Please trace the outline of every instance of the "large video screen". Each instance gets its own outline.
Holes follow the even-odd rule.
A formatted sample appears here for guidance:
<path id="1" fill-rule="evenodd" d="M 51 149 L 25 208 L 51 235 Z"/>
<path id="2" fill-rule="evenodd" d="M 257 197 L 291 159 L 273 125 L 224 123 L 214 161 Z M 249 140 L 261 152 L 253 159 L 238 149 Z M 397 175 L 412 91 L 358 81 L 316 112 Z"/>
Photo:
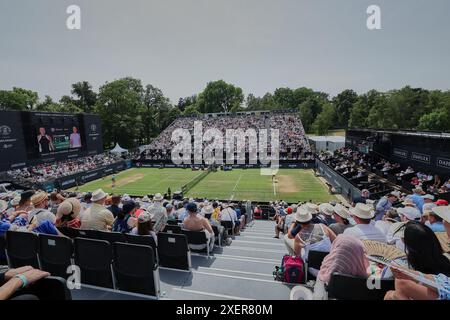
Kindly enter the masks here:
<path id="1" fill-rule="evenodd" d="M 103 152 L 101 121 L 97 115 L 60 113 L 0 111 L 0 150 L 4 152 L 0 158 L 0 171 L 4 171 L 24 167 L 24 166 L 75 158 L 87 155 L 93 155 Z"/>
<path id="2" fill-rule="evenodd" d="M 80 150 L 83 148 L 83 144 L 84 138 L 81 130 L 79 121 L 77 115 L 57 114 L 52 114 L 38 113 L 33 115 L 32 123 L 34 128 L 36 149 L 41 156 L 44 156 L 56 153 L 62 153 Z"/>
<path id="3" fill-rule="evenodd" d="M 63 151 L 69 149 L 82 148 L 82 141 L 78 126 L 73 126 L 72 128 L 62 127 L 56 127 L 40 126 L 37 131 L 37 136 L 36 141 L 38 144 L 39 152 L 45 154 L 57 151 Z"/>

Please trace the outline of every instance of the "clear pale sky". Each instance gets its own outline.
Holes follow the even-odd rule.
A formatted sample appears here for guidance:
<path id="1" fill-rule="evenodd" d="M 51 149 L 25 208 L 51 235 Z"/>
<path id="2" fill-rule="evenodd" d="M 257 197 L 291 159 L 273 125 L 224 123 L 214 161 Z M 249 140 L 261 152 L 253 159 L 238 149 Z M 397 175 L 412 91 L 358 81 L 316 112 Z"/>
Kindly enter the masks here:
<path id="1" fill-rule="evenodd" d="M 262 95 L 279 87 L 309 87 L 335 95 L 344 89 L 351 88 L 360 93 L 373 89 L 388 90 L 408 85 L 433 89 L 450 89 L 450 1 L 444 0 L 210 0 L 0 0 L 0 89 L 11 89 L 14 85 L 37 91 L 41 99 L 47 94 L 58 100 L 62 95 L 70 93 L 70 84 L 79 81 L 88 80 L 96 89 L 105 82 L 126 76 L 132 76 L 159 87 L 175 103 L 179 98 L 200 92 L 208 81 L 221 79 L 239 86 L 248 94 Z M 366 8 L 374 3 L 381 7 L 382 30 L 369 31 L 366 26 Z M 70 31 L 66 27 L 66 8 L 73 3 L 81 7 L 81 30 Z"/>

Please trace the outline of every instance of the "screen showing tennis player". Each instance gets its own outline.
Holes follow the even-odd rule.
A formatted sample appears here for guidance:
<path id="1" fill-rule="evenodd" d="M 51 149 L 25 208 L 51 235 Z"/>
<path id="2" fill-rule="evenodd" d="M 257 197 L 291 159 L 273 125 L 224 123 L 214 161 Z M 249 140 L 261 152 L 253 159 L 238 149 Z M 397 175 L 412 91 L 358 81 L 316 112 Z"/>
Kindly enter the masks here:
<path id="1" fill-rule="evenodd" d="M 42 153 L 49 153 L 53 151 L 55 151 L 55 147 L 53 143 L 53 138 L 51 135 L 47 134 L 46 128 L 42 127 L 39 128 L 39 133 L 37 137 L 37 141 L 39 146 L 39 152 Z"/>
<path id="2" fill-rule="evenodd" d="M 78 128 L 74 126 L 72 129 L 72 133 L 70 135 L 70 148 L 82 148 L 81 137 L 78 131 Z"/>

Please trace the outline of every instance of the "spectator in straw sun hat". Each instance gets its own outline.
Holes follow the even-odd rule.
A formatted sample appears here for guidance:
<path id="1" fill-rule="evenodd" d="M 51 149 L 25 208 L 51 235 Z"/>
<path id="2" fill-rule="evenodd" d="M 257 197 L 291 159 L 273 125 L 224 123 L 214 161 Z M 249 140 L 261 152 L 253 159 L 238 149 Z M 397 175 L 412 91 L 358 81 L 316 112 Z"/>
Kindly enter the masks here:
<path id="1" fill-rule="evenodd" d="M 439 206 L 432 209 L 433 213 L 440 217 L 443 221 L 443 224 L 448 237 L 450 238 L 450 206 Z"/>
<path id="2" fill-rule="evenodd" d="M 75 198 L 68 198 L 61 203 L 58 207 L 56 218 L 56 226 L 59 227 L 61 226 L 74 228 L 78 229 L 81 225 L 80 217 L 79 216 L 81 209 L 81 204 L 79 200 Z"/>
<path id="3" fill-rule="evenodd" d="M 335 221 L 337 220 L 333 219 L 334 210 L 334 206 L 329 203 L 323 203 L 319 205 L 319 210 L 318 219 L 322 221 L 320 222 L 328 226 L 337 222 Z"/>
<path id="4" fill-rule="evenodd" d="M 154 223 L 154 231 L 157 233 L 163 230 L 164 230 L 165 227 L 167 223 L 168 218 L 166 214 L 166 210 L 163 206 L 162 203 L 164 199 L 162 195 L 158 193 L 154 195 L 153 200 L 153 205 L 152 205 L 146 209 L 150 214 Z"/>
<path id="5" fill-rule="evenodd" d="M 105 231 L 111 230 L 114 221 L 114 217 L 112 213 L 104 206 L 106 199 L 108 195 L 101 189 L 96 189 L 92 194 L 92 206 L 85 211 L 81 219 L 81 229 L 89 229 Z"/>
<path id="6" fill-rule="evenodd" d="M 446 232 L 443 219 L 440 216 L 433 212 L 434 207 L 430 209 L 425 209 L 423 214 L 424 220 L 426 220 L 424 224 L 430 228 L 433 232 Z"/>
<path id="7" fill-rule="evenodd" d="M 342 234 L 347 228 L 351 227 L 349 220 L 350 216 L 349 212 L 347 208 L 341 204 L 337 203 L 333 208 L 334 213 L 333 216 L 336 222 L 332 224 L 329 225 L 330 229 L 337 235 Z"/>
<path id="8" fill-rule="evenodd" d="M 287 248 L 290 254 L 301 256 L 306 256 L 310 249 L 321 251 L 328 252 L 331 246 L 331 242 L 335 239 L 336 236 L 333 231 L 326 226 L 320 223 L 316 224 L 312 222 L 313 218 L 313 215 L 306 205 L 299 207 L 295 215 L 295 222 L 290 227 L 287 234 L 284 239 Z"/>
<path id="9" fill-rule="evenodd" d="M 343 234 L 351 236 L 361 240 L 372 240 L 382 242 L 386 242 L 386 237 L 375 225 L 371 223 L 373 218 L 375 217 L 375 213 L 372 207 L 365 204 L 359 203 L 354 207 L 349 209 L 350 213 L 357 225 L 346 229 Z"/>
<path id="10" fill-rule="evenodd" d="M 33 219 L 37 219 L 39 225 L 41 221 L 47 220 L 54 224 L 56 220 L 56 216 L 47 209 L 49 205 L 49 198 L 47 193 L 43 191 L 39 191 L 31 197 L 31 201 L 34 207 L 34 208 L 28 215 L 28 221 L 30 224 L 33 223 Z"/>

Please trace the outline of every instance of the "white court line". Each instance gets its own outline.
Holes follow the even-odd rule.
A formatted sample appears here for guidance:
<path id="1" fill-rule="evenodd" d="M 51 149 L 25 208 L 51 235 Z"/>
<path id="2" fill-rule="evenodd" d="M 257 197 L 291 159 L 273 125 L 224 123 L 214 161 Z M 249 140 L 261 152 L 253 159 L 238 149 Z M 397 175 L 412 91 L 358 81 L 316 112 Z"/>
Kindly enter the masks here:
<path id="1" fill-rule="evenodd" d="M 237 300 L 255 300 L 255 299 L 239 297 L 226 295 L 213 293 L 206 292 L 194 290 L 179 288 L 174 288 L 171 290 L 177 291 L 191 293 L 202 295 L 212 296 L 215 297 L 228 299 Z"/>
<path id="2" fill-rule="evenodd" d="M 233 200 L 234 196 L 234 191 L 235 193 L 236 188 L 240 181 L 242 176 L 242 174 L 240 174 L 238 179 L 232 191 L 232 193 L 230 197 L 230 200 Z"/>
<path id="3" fill-rule="evenodd" d="M 273 278 L 273 275 L 271 274 L 259 273 L 254 272 L 250 272 L 235 270 L 225 269 L 209 267 L 205 267 L 199 266 L 198 269 L 206 270 L 210 270 L 227 272 L 234 273 L 238 273 L 252 275 L 256 275 L 268 277 Z"/>
<path id="4" fill-rule="evenodd" d="M 280 262 L 279 260 L 264 258 L 247 257 L 241 256 L 231 255 L 219 254 L 221 255 L 213 256 L 213 259 L 219 259 L 217 258 L 224 259 L 251 262 L 262 263 L 271 264 Z M 191 253 L 191 256 L 195 256 L 199 257 L 208 258 L 207 256 L 200 254 Z M 171 270 L 175 270 L 177 269 L 173 269 Z"/>

